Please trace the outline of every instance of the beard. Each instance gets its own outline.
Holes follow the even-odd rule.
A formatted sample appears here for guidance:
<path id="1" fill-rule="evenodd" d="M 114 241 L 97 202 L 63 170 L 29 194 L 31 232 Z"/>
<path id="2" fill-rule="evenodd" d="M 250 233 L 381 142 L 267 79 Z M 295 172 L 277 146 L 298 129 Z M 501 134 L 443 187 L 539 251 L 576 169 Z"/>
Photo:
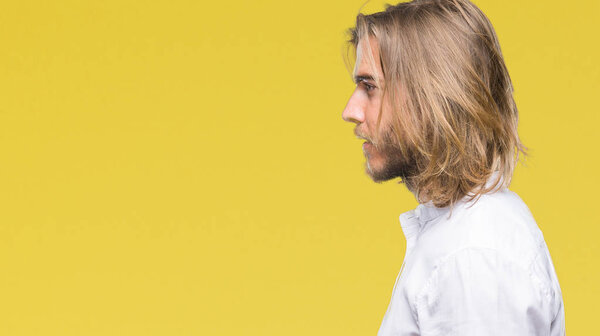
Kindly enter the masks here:
<path id="1" fill-rule="evenodd" d="M 386 181 L 396 178 L 401 178 L 405 184 L 411 177 L 416 175 L 418 171 L 416 155 L 416 150 L 407 143 L 404 150 L 394 141 L 394 134 L 390 127 L 383 132 L 382 141 L 377 145 L 372 144 L 365 148 L 366 164 L 366 172 L 374 182 L 380 183 Z"/>

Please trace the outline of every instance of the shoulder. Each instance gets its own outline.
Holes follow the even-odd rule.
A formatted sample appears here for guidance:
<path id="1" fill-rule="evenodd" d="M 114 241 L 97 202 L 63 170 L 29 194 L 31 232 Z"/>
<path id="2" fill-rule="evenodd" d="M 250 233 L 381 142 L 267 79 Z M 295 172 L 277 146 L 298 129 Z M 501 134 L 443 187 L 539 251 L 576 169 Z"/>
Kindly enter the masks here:
<path id="1" fill-rule="evenodd" d="M 505 189 L 499 192 L 484 195 L 475 203 L 467 203 L 463 205 L 453 225 L 460 233 L 461 239 L 460 243 L 455 246 L 455 251 L 471 247 L 494 250 L 510 259 L 513 258 L 520 261 L 522 267 L 527 267 L 541 252 L 545 245 L 543 234 L 526 204 L 515 192 Z"/>
<path id="2" fill-rule="evenodd" d="M 467 248 L 493 249 L 508 257 L 518 260 L 524 268 L 533 260 L 543 247 L 544 241 L 543 235 L 527 206 L 517 194 L 506 189 L 495 193 L 483 195 L 474 202 L 460 202 L 451 213 L 426 224 L 419 236 L 417 252 L 423 255 L 430 264 L 455 252 Z"/>

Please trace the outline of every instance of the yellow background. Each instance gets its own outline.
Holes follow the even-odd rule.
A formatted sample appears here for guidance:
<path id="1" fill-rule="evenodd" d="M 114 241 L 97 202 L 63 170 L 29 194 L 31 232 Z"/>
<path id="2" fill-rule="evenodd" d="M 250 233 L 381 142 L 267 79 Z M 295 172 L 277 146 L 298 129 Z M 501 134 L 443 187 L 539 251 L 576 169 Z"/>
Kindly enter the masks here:
<path id="1" fill-rule="evenodd" d="M 364 1 L 119 1 L 3 1 L 0 10 L 0 335 L 375 335 L 385 312 L 406 246 L 397 215 L 418 205 L 411 193 L 397 183 L 375 184 L 365 175 L 361 143 L 340 115 L 354 87 L 341 57 L 345 33 Z M 600 286 L 598 190 L 600 59 L 600 1 L 475 1 L 494 23 L 515 88 L 522 141 L 532 149 L 526 165 L 518 165 L 511 188 L 527 202 L 546 238 L 563 291 L 568 335 L 585 335 L 597 329 L 597 303 Z M 381 10 L 383 2 L 372 2 L 362 12 Z"/>

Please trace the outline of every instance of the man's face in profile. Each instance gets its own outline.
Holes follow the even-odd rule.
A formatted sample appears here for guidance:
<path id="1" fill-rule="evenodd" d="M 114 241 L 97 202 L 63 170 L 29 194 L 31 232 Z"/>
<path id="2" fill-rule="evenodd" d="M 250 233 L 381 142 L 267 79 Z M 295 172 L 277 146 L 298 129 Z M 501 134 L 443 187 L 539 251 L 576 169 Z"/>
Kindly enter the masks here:
<path id="1" fill-rule="evenodd" d="M 404 178 L 415 173 L 415 163 L 413 154 L 403 155 L 394 141 L 395 137 L 390 126 L 390 108 L 386 101 L 381 118 L 381 135 L 378 139 L 376 135 L 377 119 L 382 102 L 382 89 L 376 86 L 374 70 L 380 78 L 384 78 L 379 59 L 379 50 L 377 41 L 371 37 L 369 41 L 375 62 L 375 69 L 371 69 L 368 62 L 365 45 L 366 41 L 360 41 L 357 48 L 357 57 L 354 72 L 354 79 L 357 85 L 344 110 L 342 116 L 345 121 L 356 123 L 355 133 L 357 137 L 366 140 L 363 146 L 363 151 L 366 158 L 366 173 L 376 182 L 386 181 L 398 177 Z"/>

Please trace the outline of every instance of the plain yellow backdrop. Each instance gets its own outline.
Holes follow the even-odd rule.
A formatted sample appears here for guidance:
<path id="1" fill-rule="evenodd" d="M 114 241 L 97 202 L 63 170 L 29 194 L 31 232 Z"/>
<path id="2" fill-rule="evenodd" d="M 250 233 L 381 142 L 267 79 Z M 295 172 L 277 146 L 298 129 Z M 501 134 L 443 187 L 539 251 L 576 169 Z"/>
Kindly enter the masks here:
<path id="1" fill-rule="evenodd" d="M 0 335 L 375 335 L 383 318 L 406 247 L 397 216 L 418 205 L 412 194 L 396 183 L 374 184 L 365 174 L 361 143 L 352 133 L 354 125 L 342 122 L 341 113 L 354 87 L 342 58 L 345 33 L 364 1 L 129 1 L 5 1 L 0 8 Z M 475 0 L 495 26 L 515 89 L 522 141 L 532 150 L 529 160 L 517 167 L 511 187 L 529 206 L 548 243 L 563 292 L 568 335 L 587 335 L 596 328 L 600 273 L 598 194 L 600 59 L 599 35 L 600 1 L 513 1 Z M 371 2 L 362 12 L 383 10 L 383 2 Z"/>

